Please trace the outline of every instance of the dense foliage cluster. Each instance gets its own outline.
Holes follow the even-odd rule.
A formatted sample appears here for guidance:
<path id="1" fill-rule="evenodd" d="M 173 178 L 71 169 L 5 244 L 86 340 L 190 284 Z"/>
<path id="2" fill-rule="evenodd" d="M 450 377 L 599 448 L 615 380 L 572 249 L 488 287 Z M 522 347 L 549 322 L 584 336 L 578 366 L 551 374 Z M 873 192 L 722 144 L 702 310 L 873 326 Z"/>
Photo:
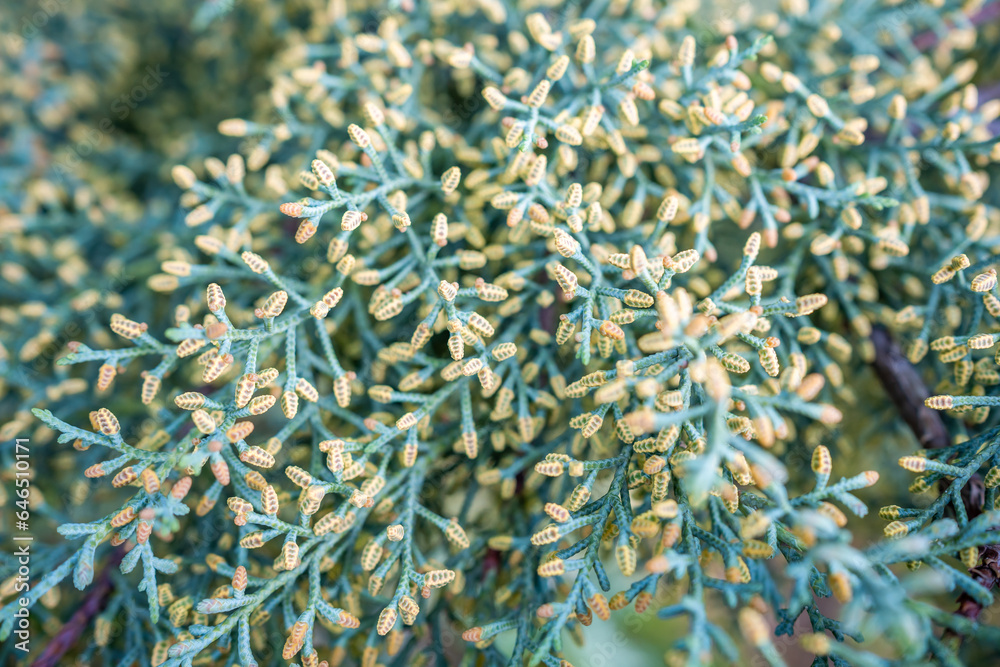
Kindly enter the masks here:
<path id="1" fill-rule="evenodd" d="M 61 181 L 38 147 L 66 140 L 71 120 L 22 103 L 56 87 L 44 68 L 32 92 L 5 76 L 1 109 L 16 129 L 2 139 L 16 159 L 0 197 L 3 289 L 0 406 L 10 410 L 2 438 L 31 432 L 66 485 L 35 476 L 35 523 L 50 522 L 62 538 L 39 540 L 29 598 L 42 635 L 66 638 L 77 590 L 102 592 L 92 626 L 69 650 L 85 665 L 568 664 L 566 643 L 624 608 L 688 624 L 664 657 L 667 665 L 726 664 L 757 654 L 769 664 L 951 665 L 1000 645 L 1000 633 L 981 616 L 1000 570 L 1000 429 L 998 425 L 1000 309 L 997 286 L 999 99 L 986 99 L 978 85 L 1000 38 L 993 3 L 781 3 L 773 9 L 689 2 L 441 2 L 261 4 L 250 9 L 288 30 L 263 107 L 219 123 L 220 138 L 134 146 L 136 165 L 169 151 L 183 211 L 176 215 L 143 182 L 166 170 L 143 167 L 117 181 L 86 172 Z M 857 434 L 845 422 L 879 423 L 861 390 L 873 361 L 891 395 L 914 431 L 922 451 L 874 453 L 877 471 L 834 466 L 839 441 Z M 916 474 L 907 506 L 872 507 L 884 521 L 884 537 L 872 542 L 855 532 L 887 470 L 897 466 Z M 195 26 L 220 26 L 241 10 L 210 1 L 191 13 Z M 37 41 L 5 50 L 4 72 L 31 71 Z M 15 627 L 12 576 L 1 587 L 0 635 Z"/>

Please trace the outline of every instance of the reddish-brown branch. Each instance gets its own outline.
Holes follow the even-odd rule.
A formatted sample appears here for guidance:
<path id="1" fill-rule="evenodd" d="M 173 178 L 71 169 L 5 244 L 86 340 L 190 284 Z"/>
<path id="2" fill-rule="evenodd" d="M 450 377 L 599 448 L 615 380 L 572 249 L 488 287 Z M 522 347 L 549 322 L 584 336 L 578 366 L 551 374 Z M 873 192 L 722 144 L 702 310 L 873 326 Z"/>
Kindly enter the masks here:
<path id="1" fill-rule="evenodd" d="M 980 548 L 980 565 L 969 570 L 969 574 L 980 584 L 988 589 L 992 589 L 1000 580 L 1000 545 L 988 545 Z M 973 621 L 977 621 L 984 607 L 964 592 L 958 599 L 958 608 L 957 612 Z"/>
<path id="2" fill-rule="evenodd" d="M 928 449 L 939 449 L 950 445 L 950 438 L 940 413 L 927 407 L 923 402 L 930 394 L 918 371 L 905 357 L 896 345 L 888 331 L 881 327 L 876 327 L 871 335 L 875 349 L 873 367 L 883 387 L 923 448 Z M 1000 545 L 987 545 L 980 548 L 980 565 L 969 570 L 969 574 L 987 589 L 992 589 L 1000 580 Z M 973 476 L 962 490 L 962 499 L 968 516 L 973 517 L 980 515 L 985 497 L 982 477 L 977 474 Z M 978 620 L 983 609 L 982 605 L 966 593 L 962 593 L 957 600 L 958 608 L 956 612 L 974 621 Z"/>
<path id="3" fill-rule="evenodd" d="M 53 638 L 36 660 L 32 663 L 32 667 L 56 667 L 62 663 L 62 658 L 75 644 L 86 628 L 92 624 L 94 618 L 103 610 L 114 587 L 111 577 L 111 570 L 118 566 L 125 554 L 124 548 L 118 547 L 111 553 L 100 574 L 75 613 Z"/>
<path id="4" fill-rule="evenodd" d="M 918 371 L 905 357 L 895 344 L 887 330 L 876 326 L 872 333 L 872 337 L 875 353 L 872 365 L 884 389 L 900 414 L 916 437 L 922 448 L 929 449 L 937 449 L 949 446 L 950 438 L 940 413 L 926 406 L 923 401 L 931 395 Z"/>

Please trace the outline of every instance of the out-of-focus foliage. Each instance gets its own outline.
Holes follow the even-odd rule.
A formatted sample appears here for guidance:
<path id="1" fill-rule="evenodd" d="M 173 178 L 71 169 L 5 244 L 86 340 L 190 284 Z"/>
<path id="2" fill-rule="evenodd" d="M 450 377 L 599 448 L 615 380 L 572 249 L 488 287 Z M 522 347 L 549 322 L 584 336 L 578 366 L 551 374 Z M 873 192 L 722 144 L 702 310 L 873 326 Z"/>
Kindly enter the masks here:
<path id="1" fill-rule="evenodd" d="M 757 653 L 773 666 L 815 657 L 813 665 L 957 664 L 1000 643 L 979 612 L 990 605 L 997 564 L 1000 437 L 994 341 L 1000 326 L 996 286 L 998 99 L 988 99 L 998 40 L 995 3 L 781 3 L 773 9 L 700 3 L 285 3 L 258 1 L 130 10 L 113 1 L 53 17 L 53 29 L 4 46 L 3 108 L 2 256 L 3 438 L 29 433 L 50 460 L 36 462 L 33 525 L 59 529 L 37 543 L 31 592 L 36 647 L 57 636 L 97 577 L 113 581 L 99 614 L 69 653 L 92 664 L 567 664 L 564 643 L 631 604 L 639 614 L 685 618 L 687 632 L 671 639 L 667 665 L 732 662 Z M 924 450 L 902 456 L 889 446 L 868 456 L 875 470 L 845 468 L 836 444 L 885 419 L 870 407 L 873 327 L 898 340 L 935 393 L 915 428 Z M 857 532 L 884 474 L 897 467 L 919 474 L 906 505 L 883 506 L 884 540 Z M 13 628 L 12 577 L 4 583 L 0 633 Z M 122 92 L 102 106 L 94 84 Z M 83 154 L 94 128 L 109 140 Z"/>

